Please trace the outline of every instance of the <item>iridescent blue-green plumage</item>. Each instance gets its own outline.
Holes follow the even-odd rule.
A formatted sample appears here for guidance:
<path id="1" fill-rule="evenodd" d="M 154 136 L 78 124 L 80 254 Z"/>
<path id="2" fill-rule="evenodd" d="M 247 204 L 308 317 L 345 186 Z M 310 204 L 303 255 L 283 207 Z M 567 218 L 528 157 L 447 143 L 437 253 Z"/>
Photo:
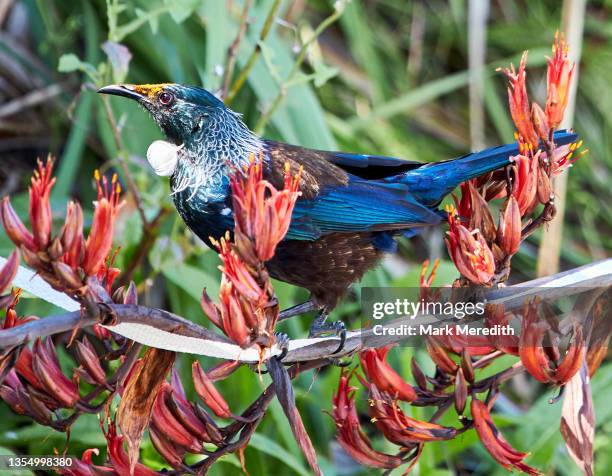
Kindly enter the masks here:
<path id="1" fill-rule="evenodd" d="M 376 264 L 383 252 L 394 250 L 394 237 L 402 234 L 410 236 L 443 220 L 437 208 L 442 199 L 462 182 L 508 165 L 510 156 L 518 154 L 516 144 L 504 145 L 443 162 L 425 164 L 388 157 L 314 150 L 258 138 L 245 126 L 240 117 L 210 93 L 199 88 L 169 84 L 137 86 L 110 86 L 100 91 L 135 98 L 151 113 L 170 141 L 182 146 L 177 166 L 171 178 L 172 197 L 184 222 L 203 240 L 209 244 L 209 237 L 219 237 L 233 228 L 229 182 L 232 168 L 248 164 L 250 153 L 263 159 L 265 178 L 278 187 L 282 187 L 285 162 L 289 162 L 293 170 L 303 167 L 301 187 L 302 196 L 296 204 L 288 234 L 268 266 L 273 276 L 309 289 L 315 301 L 322 306 L 333 307 L 351 283 L 359 279 L 365 271 Z M 575 134 L 562 132 L 554 136 L 558 145 L 575 141 Z"/>

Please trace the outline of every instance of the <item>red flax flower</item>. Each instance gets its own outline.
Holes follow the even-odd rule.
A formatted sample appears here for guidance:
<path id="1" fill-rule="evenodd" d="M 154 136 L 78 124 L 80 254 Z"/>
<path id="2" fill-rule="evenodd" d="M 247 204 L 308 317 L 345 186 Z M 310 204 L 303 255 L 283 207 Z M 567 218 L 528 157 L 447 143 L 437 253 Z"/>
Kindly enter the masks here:
<path id="1" fill-rule="evenodd" d="M 198 361 L 192 363 L 192 373 L 195 391 L 202 401 L 220 418 L 231 418 L 231 412 L 227 403 L 219 391 L 215 387 L 213 383 L 201 367 Z"/>
<path id="2" fill-rule="evenodd" d="M 557 31 L 552 49 L 552 58 L 548 58 L 547 79 L 547 95 L 545 111 L 549 126 L 554 129 L 559 126 L 563 118 L 569 96 L 569 91 L 575 65 L 569 61 L 568 54 L 569 49 L 562 34 L 560 35 Z"/>
<path id="3" fill-rule="evenodd" d="M 269 346 L 272 341 L 275 322 L 278 317 L 278 306 L 274 297 L 274 291 L 264 263 L 273 256 L 277 245 L 284 237 L 290 225 L 292 210 L 299 195 L 298 188 L 301 174 L 292 175 L 288 166 L 285 171 L 284 189 L 279 191 L 263 178 L 261 162 L 252 161 L 244 172 L 235 171 L 231 178 L 234 220 L 234 243 L 230 242 L 229 233 L 215 244 L 223 264 L 221 268 L 223 273 L 219 296 L 220 303 L 215 305 L 204 291 L 201 301 L 202 309 L 212 322 L 241 347 L 245 348 L 257 343 L 261 348 Z"/>
<path id="4" fill-rule="evenodd" d="M 154 446 L 163 458 L 174 467 L 178 469 L 183 467 L 182 459 L 187 451 L 195 453 L 201 452 L 203 442 L 209 442 L 218 443 L 222 440 L 222 436 L 218 428 L 210 416 L 202 409 L 191 404 L 186 398 L 183 387 L 177 373 L 173 369 L 172 378 L 172 384 L 164 383 L 157 395 L 152 414 L 152 423 L 149 429 L 151 440 Z"/>
<path id="5" fill-rule="evenodd" d="M 583 143 L 581 139 L 578 142 L 563 146 L 558 147 L 552 152 L 551 171 L 551 176 L 555 176 L 560 174 L 568 168 L 572 166 L 574 162 L 583 156 L 588 153 L 588 149 L 578 151 L 582 146 Z"/>
<path id="6" fill-rule="evenodd" d="M 98 189 L 98 198 L 95 203 L 95 207 L 92 226 L 88 237 L 85 244 L 84 258 L 82 263 L 82 267 L 88 276 L 97 274 L 111 250 L 113 238 L 114 224 L 118 212 L 125 202 L 120 202 L 119 197 L 120 197 L 121 187 L 117 180 L 117 176 L 114 174 L 109 185 L 105 176 L 101 178 L 99 172 L 96 170 L 95 177 Z"/>
<path id="7" fill-rule="evenodd" d="M 76 403 L 79 398 L 79 393 L 77 384 L 66 377 L 61 370 L 56 352 L 50 337 L 48 337 L 43 341 L 39 338 L 34 343 L 32 350 L 31 363 L 34 374 L 46 392 L 63 407 L 68 408 L 72 408 Z"/>
<path id="8" fill-rule="evenodd" d="M 579 370 L 585 355 L 583 351 L 585 344 L 582 328 L 578 325 L 574 326 L 574 334 L 563 359 L 559 364 L 555 358 L 559 353 L 558 349 L 552 343 L 547 347 L 543 346 L 545 334 L 548 329 L 548 325 L 545 321 L 538 318 L 540 306 L 536 299 L 526 304 L 523 313 L 523 322 L 519 344 L 519 355 L 523 364 L 529 373 L 540 382 L 562 385 L 568 382 Z"/>
<path id="9" fill-rule="evenodd" d="M 531 114 L 529 101 L 526 86 L 526 70 L 527 52 L 524 52 L 520 61 L 518 71 L 515 70 L 514 65 L 512 65 L 508 68 L 501 69 L 509 80 L 508 94 L 510 111 L 513 121 L 517 128 L 520 136 L 525 143 L 537 146 L 539 140 L 533 123 L 531 119 Z"/>
<path id="10" fill-rule="evenodd" d="M 19 260 L 20 256 L 18 250 L 14 250 L 9 257 L 4 265 L 0 269 L 0 309 L 4 308 L 13 301 L 13 297 L 10 295 L 2 296 L 2 294 L 11 284 L 17 273 L 19 266 Z"/>
<path id="11" fill-rule="evenodd" d="M 99 455 L 99 450 L 96 448 L 92 448 L 84 451 L 80 459 L 73 457 L 71 465 L 62 467 L 57 469 L 58 474 L 65 476 L 97 476 L 101 475 L 114 476 L 117 474 L 112 468 L 104 466 L 98 466 L 94 464 L 92 459 L 93 455 Z"/>
<path id="12" fill-rule="evenodd" d="M 461 194 L 461 200 L 453 195 L 453 199 L 455 203 L 460 220 L 471 230 L 479 230 L 487 242 L 493 241 L 495 234 L 495 227 L 492 215 L 485 199 L 478 191 L 476 180 L 470 180 L 460 184 Z"/>
<path id="13" fill-rule="evenodd" d="M 491 419 L 490 411 L 486 404 L 473 397 L 471 404 L 471 411 L 475 429 L 483 445 L 494 459 L 501 465 L 508 470 L 516 469 L 525 473 L 532 475 L 541 475 L 540 471 L 527 465 L 523 461 L 528 454 L 516 450 L 505 440 Z"/>
<path id="14" fill-rule="evenodd" d="M 25 347 L 21 350 L 14 366 L 15 378 L 12 384 L 7 380 L 8 386 L 1 395 L 4 400 L 7 393 L 12 390 L 22 401 L 21 406 L 26 407 L 26 412 L 31 414 L 35 411 L 39 415 L 45 414 L 50 410 L 55 410 L 59 408 L 73 408 L 80 397 L 78 387 L 75 381 L 68 379 L 61 370 L 58 357 L 50 337 L 43 340 L 39 339 L 35 340 L 32 349 Z M 17 296 L 8 310 L 1 329 L 5 329 L 21 325 L 36 319 L 32 316 L 26 317 L 17 317 L 14 307 L 18 301 Z M 22 378 L 27 387 L 21 384 L 18 376 Z M 48 424 L 51 420 L 45 418 L 44 424 Z M 41 409 L 42 404 L 46 409 Z M 10 398 L 6 402 L 10 404 Z"/>
<path id="15" fill-rule="evenodd" d="M 450 227 L 445 240 L 449 254 L 455 265 L 461 274 L 470 281 L 476 284 L 488 284 L 493 277 L 495 270 L 494 255 L 478 229 L 471 231 L 461 224 L 455 208 L 452 205 L 447 207 L 448 219 Z"/>
<path id="16" fill-rule="evenodd" d="M 344 372 L 340 375 L 340 379 L 337 392 L 333 399 L 333 411 L 332 415 L 337 429 L 337 440 L 345 451 L 358 463 L 369 467 L 385 469 L 392 469 L 402 464 L 402 459 L 398 456 L 394 456 L 379 452 L 373 449 L 370 442 L 361 428 L 355 404 L 354 397 L 355 388 L 350 386 L 350 379 L 351 375 L 347 376 Z"/>
<path id="17" fill-rule="evenodd" d="M 37 247 L 32 234 L 25 226 L 16 213 L 10 202 L 9 197 L 4 197 L 0 203 L 0 216 L 7 235 L 15 245 L 19 247 L 22 246 L 31 251 L 37 251 Z"/>
<path id="18" fill-rule="evenodd" d="M 279 191 L 267 181 L 263 179 L 261 161 L 256 162 L 251 155 L 251 162 L 245 172 L 245 177 L 240 173 L 234 173 L 231 178 L 232 196 L 235 221 L 236 243 L 241 252 L 244 252 L 242 239 L 246 238 L 254 243 L 255 254 L 258 260 L 264 262 L 272 258 L 277 245 L 284 237 L 288 230 L 294 205 L 300 194 L 299 189 L 301 170 L 296 174 L 292 176 L 288 162 L 285 167 L 284 189 Z M 244 257 L 251 256 L 251 253 L 244 253 Z"/>
<path id="19" fill-rule="evenodd" d="M 371 383 L 394 397 L 407 402 L 413 402 L 417 397 L 414 388 L 403 380 L 399 374 L 387 363 L 386 358 L 391 345 L 376 349 L 372 348 L 359 353 L 361 364 L 367 378 Z"/>
<path id="20" fill-rule="evenodd" d="M 453 438 L 458 434 L 455 428 L 442 426 L 437 424 L 419 420 L 409 417 L 402 411 L 397 402 L 381 391 L 375 385 L 369 384 L 370 398 L 370 412 L 371 420 L 389 441 L 403 447 L 411 448 L 415 444 L 436 441 L 448 440 Z"/>
<path id="21" fill-rule="evenodd" d="M 539 168 L 539 159 L 541 152 L 538 150 L 534 155 L 531 151 L 524 143 L 521 147 L 528 155 L 521 155 L 514 157 L 514 163 L 512 167 L 514 180 L 513 183 L 512 195 L 516 198 L 521 216 L 525 216 L 533 210 L 537 203 L 538 178 Z"/>
<path id="22" fill-rule="evenodd" d="M 503 252 L 507 255 L 514 255 L 520 247 L 522 226 L 521 225 L 521 215 L 519 206 L 515 197 L 512 194 L 507 200 L 500 214 L 497 232 L 497 243 Z"/>
<path id="23" fill-rule="evenodd" d="M 102 418 L 100 421 L 101 428 L 107 441 L 109 465 L 117 475 L 145 476 L 157 476 L 158 473 L 140 463 L 136 463 L 132 469 L 128 455 L 123 445 L 125 437 L 117 434 L 116 426 L 114 421 L 107 417 L 107 429 L 105 430 Z"/>
<path id="24" fill-rule="evenodd" d="M 52 217 L 50 203 L 50 193 L 56 179 L 52 177 L 53 165 L 53 159 L 49 156 L 44 165 L 41 160 L 38 160 L 37 167 L 31 180 L 31 186 L 29 190 L 29 213 L 34 241 L 38 249 L 44 249 L 48 246 L 51 236 Z"/>

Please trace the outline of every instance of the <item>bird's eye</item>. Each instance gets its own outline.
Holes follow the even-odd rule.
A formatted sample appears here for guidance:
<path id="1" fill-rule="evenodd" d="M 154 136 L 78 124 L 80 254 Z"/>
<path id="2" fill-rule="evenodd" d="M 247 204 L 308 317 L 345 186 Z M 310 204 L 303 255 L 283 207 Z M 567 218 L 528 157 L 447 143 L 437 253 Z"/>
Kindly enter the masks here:
<path id="1" fill-rule="evenodd" d="M 161 104 L 165 106 L 167 106 L 171 105 L 174 101 L 174 96 L 170 93 L 166 92 L 163 92 L 159 95 L 158 99 Z"/>

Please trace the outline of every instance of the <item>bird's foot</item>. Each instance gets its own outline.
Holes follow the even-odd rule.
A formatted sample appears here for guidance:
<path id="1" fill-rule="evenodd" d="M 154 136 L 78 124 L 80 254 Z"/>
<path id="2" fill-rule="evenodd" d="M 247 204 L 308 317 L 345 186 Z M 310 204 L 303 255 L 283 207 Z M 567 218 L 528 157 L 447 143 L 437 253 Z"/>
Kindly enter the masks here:
<path id="1" fill-rule="evenodd" d="M 324 337 L 330 335 L 330 334 L 339 338 L 340 340 L 338 348 L 333 352 L 330 355 L 338 354 L 344 347 L 346 339 L 346 333 L 347 333 L 345 325 L 342 321 L 326 322 L 327 317 L 327 313 L 321 312 L 312 323 L 309 332 L 309 337 Z"/>
<path id="2" fill-rule="evenodd" d="M 303 303 L 298 304 L 287 309 L 281 311 L 279 315 L 279 321 L 285 320 L 289 318 L 309 312 L 318 309 L 318 307 L 311 299 Z"/>
<path id="3" fill-rule="evenodd" d="M 282 362 L 282 360 L 286 357 L 289 347 L 289 342 L 290 340 L 287 334 L 280 332 L 274 332 L 275 340 L 275 344 L 280 348 L 281 352 L 277 357 L 278 361 Z"/>

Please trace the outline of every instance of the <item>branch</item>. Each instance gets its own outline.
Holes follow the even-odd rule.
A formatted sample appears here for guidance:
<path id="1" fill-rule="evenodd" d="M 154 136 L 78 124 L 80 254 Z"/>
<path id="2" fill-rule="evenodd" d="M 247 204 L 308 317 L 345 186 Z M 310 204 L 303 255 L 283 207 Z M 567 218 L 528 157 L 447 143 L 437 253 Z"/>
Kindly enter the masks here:
<path id="1" fill-rule="evenodd" d="M 303 43 L 295 61 L 289 73 L 281 85 L 277 94 L 270 107 L 260 117 L 254 129 L 255 133 L 259 134 L 263 133 L 266 125 L 269 121 L 276 110 L 280 105 L 286 95 L 288 87 L 300 70 L 300 68 L 305 59 L 309 48 L 329 26 L 339 19 L 343 11 L 343 8 L 335 8 L 333 13 L 323 20 L 318 26 L 308 40 Z"/>
<path id="2" fill-rule="evenodd" d="M 142 199 L 131 173 L 127 164 L 127 157 L 119 128 L 111 107 L 109 97 L 103 95 L 102 99 L 106 116 L 112 130 L 115 143 L 117 148 L 119 163 L 123 171 L 128 189 L 134 198 L 135 203 L 142 222 L 143 230 L 146 234 L 149 228 L 149 223 L 147 219 Z"/>
<path id="3" fill-rule="evenodd" d="M 113 331 L 115 326 L 119 326 L 123 324 L 132 324 L 138 326 L 142 326 L 167 333 L 177 333 L 184 337 L 198 339 L 207 344 L 220 344 L 231 345 L 225 337 L 215 333 L 171 312 L 137 305 L 113 304 L 100 303 L 94 312 L 85 313 L 81 311 L 77 311 L 46 317 L 15 327 L 0 331 L 0 349 L 5 350 L 37 338 L 72 331 L 77 327 L 84 328 L 90 327 L 96 324 L 101 324 Z M 163 348 L 163 344 L 157 347 Z"/>
<path id="4" fill-rule="evenodd" d="M 143 306 L 116 304 L 99 304 L 97 310 L 85 315 L 78 311 L 44 318 L 13 328 L 0 331 L 0 350 L 10 348 L 36 338 L 71 331 L 76 327 L 89 327 L 97 323 L 103 324 L 111 331 L 145 345 L 178 352 L 189 353 L 245 362 L 260 362 L 274 355 L 279 355 L 283 352 L 277 345 L 267 350 L 262 356 L 257 348 L 243 349 L 229 341 L 224 337 L 186 319 L 166 311 Z M 590 289 L 608 286 L 612 283 L 612 258 L 547 277 L 507 287 L 484 290 L 483 296 L 489 304 L 503 304 L 508 311 L 521 309 L 527 299 L 539 296 L 548 299 L 584 292 Z M 374 335 L 372 330 L 348 331 L 345 346 L 339 354 L 333 354 L 338 345 L 338 337 L 290 340 L 288 351 L 283 361 L 287 363 L 308 362 L 332 357 L 337 358 L 349 355 L 364 348 L 367 341 L 367 347 L 379 347 L 400 341 L 404 336 Z M 439 317 L 432 315 L 420 315 L 410 320 L 400 318 L 388 323 L 383 327 L 396 327 L 399 323 L 414 326 L 440 323 Z"/>
<path id="5" fill-rule="evenodd" d="M 229 106 L 246 81 L 256 61 L 261 53 L 261 43 L 265 41 L 270 31 L 279 8 L 281 4 L 281 0 L 274 0 L 266 18 L 257 43 L 253 51 L 249 57 L 244 67 L 235 81 L 226 97 L 224 97 L 225 104 Z"/>
<path id="6" fill-rule="evenodd" d="M 248 23 L 248 14 L 252 4 L 252 0 L 246 0 L 241 15 L 238 32 L 235 38 L 229 48 L 227 58 L 224 74 L 224 79 L 221 97 L 226 97 L 230 86 L 231 77 L 233 76 L 238 48 L 246 31 Z"/>

